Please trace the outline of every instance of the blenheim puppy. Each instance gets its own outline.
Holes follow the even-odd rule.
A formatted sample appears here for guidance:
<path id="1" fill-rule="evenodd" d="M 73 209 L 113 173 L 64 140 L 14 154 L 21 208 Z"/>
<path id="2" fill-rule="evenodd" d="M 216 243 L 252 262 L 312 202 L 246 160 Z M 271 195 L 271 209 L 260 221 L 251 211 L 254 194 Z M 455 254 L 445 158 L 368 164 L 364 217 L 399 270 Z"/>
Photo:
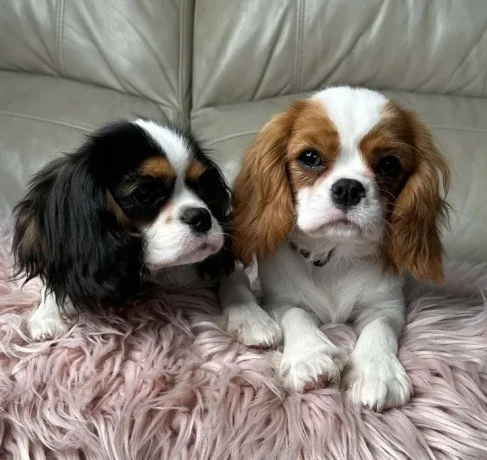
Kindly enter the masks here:
<path id="1" fill-rule="evenodd" d="M 28 280 L 39 276 L 44 284 L 41 303 L 27 320 L 28 334 L 37 341 L 61 335 L 67 331 L 70 321 L 75 320 L 79 311 L 106 312 L 121 307 L 140 294 L 147 282 L 168 286 L 221 285 L 227 309 L 249 303 L 243 310 L 256 309 L 257 305 L 242 272 L 235 271 L 228 226 L 232 198 L 219 170 L 192 136 L 170 126 L 144 119 L 134 119 L 110 124 L 90 136 L 77 151 L 54 160 L 45 167 L 33 178 L 26 196 L 19 202 L 14 211 L 15 225 L 13 246 L 18 273 L 25 273 Z"/>
<path id="2" fill-rule="evenodd" d="M 286 387 L 293 391 L 301 391 L 338 379 L 344 368 L 342 379 L 351 401 L 378 410 L 407 403 L 412 390 L 410 380 L 397 358 L 398 339 L 405 322 L 405 304 L 403 295 L 404 273 L 408 270 L 416 279 L 436 283 L 443 280 L 440 228 L 448 216 L 441 192 L 448 190 L 449 169 L 433 143 L 430 133 L 417 117 L 377 92 L 347 87 L 334 87 L 317 92 L 308 99 L 294 102 L 287 111 L 271 119 L 263 128 L 245 154 L 243 166 L 234 189 L 235 198 L 234 231 L 236 256 L 248 264 L 257 255 L 266 313 L 252 308 L 248 314 L 232 311 L 226 312 L 233 330 L 253 331 L 249 341 L 258 341 L 262 336 L 262 323 L 273 317 L 283 332 L 284 346 L 279 372 Z M 345 357 L 319 328 L 320 323 L 354 322 L 359 339 L 351 356 Z M 273 326 L 270 342 L 276 344 L 280 337 Z"/>

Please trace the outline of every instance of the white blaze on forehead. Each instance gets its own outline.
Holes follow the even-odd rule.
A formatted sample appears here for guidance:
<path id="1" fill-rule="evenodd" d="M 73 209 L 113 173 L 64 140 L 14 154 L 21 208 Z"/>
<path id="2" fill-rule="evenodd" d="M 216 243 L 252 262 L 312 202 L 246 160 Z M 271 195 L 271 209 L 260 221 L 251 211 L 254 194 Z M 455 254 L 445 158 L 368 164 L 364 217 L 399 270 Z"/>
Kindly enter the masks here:
<path id="1" fill-rule="evenodd" d="M 311 99 L 319 101 L 324 104 L 326 112 L 329 116 L 336 126 L 340 139 L 340 144 L 346 149 L 359 143 L 363 137 L 375 127 L 381 120 L 384 105 L 389 101 L 382 94 L 366 89 L 361 88 L 339 87 L 333 87 L 318 92 L 313 95 Z"/>
<path id="2" fill-rule="evenodd" d="M 383 109 L 388 100 L 381 94 L 374 91 L 362 88 L 340 87 L 331 87 L 313 94 L 312 99 L 322 103 L 328 115 L 335 125 L 339 136 L 340 148 L 340 153 L 335 164 L 335 176 L 354 178 L 355 173 L 363 174 L 365 167 L 359 148 L 360 141 L 382 120 Z"/>
<path id="3" fill-rule="evenodd" d="M 138 119 L 133 122 L 140 127 L 159 145 L 166 155 L 168 160 L 172 165 L 178 176 L 183 176 L 190 161 L 191 157 L 191 153 L 188 145 L 185 139 L 177 133 L 166 127 L 152 121 Z"/>

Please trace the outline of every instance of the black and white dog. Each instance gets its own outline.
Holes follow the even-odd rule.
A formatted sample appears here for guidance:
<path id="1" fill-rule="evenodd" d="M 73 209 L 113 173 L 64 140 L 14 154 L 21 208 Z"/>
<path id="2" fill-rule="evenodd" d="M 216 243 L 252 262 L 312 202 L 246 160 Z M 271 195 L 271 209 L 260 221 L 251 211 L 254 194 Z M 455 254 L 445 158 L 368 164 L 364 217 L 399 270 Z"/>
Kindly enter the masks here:
<path id="1" fill-rule="evenodd" d="M 145 119 L 121 121 L 107 126 L 90 136 L 77 151 L 52 161 L 33 178 L 26 196 L 17 205 L 14 211 L 15 225 L 13 246 L 18 274 L 26 273 L 28 280 L 39 276 L 44 285 L 40 306 L 28 317 L 27 330 L 32 339 L 40 340 L 61 335 L 69 328 L 66 320 L 73 319 L 78 311 L 101 312 L 122 306 L 142 292 L 145 282 L 193 284 L 199 280 L 214 280 L 220 288 L 221 297 L 227 309 L 243 304 L 258 308 L 244 274 L 235 268 L 228 225 L 231 208 L 231 195 L 219 169 L 209 158 L 192 136 L 170 126 Z"/>

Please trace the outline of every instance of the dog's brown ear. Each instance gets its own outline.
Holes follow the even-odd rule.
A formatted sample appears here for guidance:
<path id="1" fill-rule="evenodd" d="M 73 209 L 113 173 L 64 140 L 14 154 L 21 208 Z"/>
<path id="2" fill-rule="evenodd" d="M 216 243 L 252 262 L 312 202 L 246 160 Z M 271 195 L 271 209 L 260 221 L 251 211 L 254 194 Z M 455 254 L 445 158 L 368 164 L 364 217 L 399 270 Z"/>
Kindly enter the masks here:
<path id="1" fill-rule="evenodd" d="M 448 192 L 450 180 L 450 170 L 442 155 L 434 145 L 431 134 L 415 114 L 403 110 L 406 120 L 410 125 L 415 151 L 417 155 L 416 167 L 407 181 L 396 202 L 391 219 L 392 226 L 387 247 L 390 258 L 399 272 L 409 271 L 415 278 L 427 282 L 440 283 L 444 281 L 443 264 L 443 247 L 441 241 L 441 228 L 448 223 L 448 207 L 442 196 Z"/>
<path id="2" fill-rule="evenodd" d="M 294 220 L 293 200 L 287 170 L 287 145 L 290 133 L 299 109 L 299 102 L 295 102 L 286 112 L 275 116 L 265 125 L 249 147 L 244 156 L 242 168 L 234 187 L 234 212 L 233 219 L 234 241 L 234 250 L 237 257 L 244 263 L 249 264 L 255 254 L 259 259 L 274 254 L 292 229 Z"/>

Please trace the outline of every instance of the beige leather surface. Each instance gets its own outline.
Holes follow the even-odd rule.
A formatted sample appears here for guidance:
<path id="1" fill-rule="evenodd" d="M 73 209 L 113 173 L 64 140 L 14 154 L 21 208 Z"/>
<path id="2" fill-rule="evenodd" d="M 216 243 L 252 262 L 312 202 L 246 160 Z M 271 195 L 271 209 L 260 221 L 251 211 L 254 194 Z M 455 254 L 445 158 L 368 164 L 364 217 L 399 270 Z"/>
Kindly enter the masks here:
<path id="1" fill-rule="evenodd" d="M 486 95 L 487 63 L 487 5 L 485 0 L 340 0 L 285 0 L 273 1 L 251 0 L 240 1 L 218 0 L 195 0 L 195 40 L 193 83 L 194 108 L 262 99 L 315 89 L 321 85 L 343 83 L 373 87 L 421 92 L 453 93 L 474 96 Z"/>
<path id="2" fill-rule="evenodd" d="M 180 113 L 169 111 L 150 101 L 85 84 L 52 77 L 11 72 L 0 72 L 0 221 L 8 217 L 15 202 L 22 197 L 28 178 L 46 162 L 63 151 L 69 151 L 80 143 L 85 135 L 105 123 L 115 119 L 136 114 L 166 121 L 180 122 Z"/>
<path id="3" fill-rule="evenodd" d="M 439 148 L 449 160 L 453 169 L 453 180 L 448 200 L 454 211 L 451 217 L 451 232 L 445 235 L 445 241 L 450 257 L 481 261 L 487 260 L 487 207 L 485 199 L 487 192 L 485 177 L 487 170 L 487 99 L 480 99 L 435 95 L 422 95 L 400 92 L 386 92 L 388 96 L 395 99 L 407 107 L 416 111 L 432 130 Z M 212 150 L 215 157 L 222 168 L 228 181 L 232 182 L 237 174 L 242 153 L 265 121 L 275 114 L 283 111 L 294 97 L 305 97 L 301 94 L 256 102 L 202 109 L 194 113 L 192 119 L 193 128 L 196 133 L 203 133 L 210 140 L 205 144 Z"/>
<path id="4" fill-rule="evenodd" d="M 455 175 L 448 199 L 454 208 L 451 233 L 445 237 L 450 256 L 487 261 L 487 58 L 487 0 L 478 0 L 122 0 L 0 0 L 0 70 L 0 94 L 0 221 L 8 217 L 14 203 L 23 195 L 28 177 L 49 159 L 76 146 L 87 132 L 114 118 L 138 114 L 193 127 L 210 148 L 230 181 L 236 176 L 242 151 L 270 116 L 283 110 L 293 99 L 324 84 L 350 83 L 384 90 L 418 112 L 432 128 L 439 146 L 452 163 Z"/>
<path id="5" fill-rule="evenodd" d="M 61 76 L 110 88 L 129 94 L 142 96 L 173 109 L 188 108 L 190 95 L 189 91 L 191 50 L 192 2 L 184 0 L 1 0 L 0 5 L 0 69 L 19 70 Z"/>

